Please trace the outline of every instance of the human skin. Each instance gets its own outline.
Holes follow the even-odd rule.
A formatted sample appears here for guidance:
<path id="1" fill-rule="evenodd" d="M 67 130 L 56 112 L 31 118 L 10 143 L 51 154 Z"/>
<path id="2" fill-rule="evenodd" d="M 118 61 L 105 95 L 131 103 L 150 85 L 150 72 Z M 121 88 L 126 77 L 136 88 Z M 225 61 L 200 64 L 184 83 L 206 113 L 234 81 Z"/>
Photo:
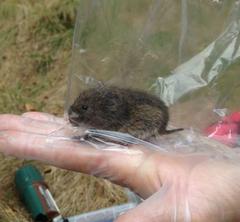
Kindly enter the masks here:
<path id="1" fill-rule="evenodd" d="M 240 221 L 240 215 L 239 206 L 240 204 L 240 162 L 236 156 L 236 159 L 224 158 L 215 158 L 211 155 L 205 154 L 179 154 L 153 150 L 142 146 L 133 146 L 126 149 L 119 147 L 109 147 L 98 149 L 84 143 L 74 142 L 68 138 L 68 130 L 62 130 L 66 125 L 65 121 L 49 114 L 34 112 L 30 112 L 20 116 L 7 114 L 0 115 L 0 152 L 20 158 L 35 159 L 62 168 L 81 172 L 109 179 L 113 182 L 128 187 L 140 195 L 145 200 L 134 209 L 120 216 L 116 221 L 119 222 L 151 222 L 174 221 L 199 222 Z M 57 137 L 53 132 L 58 132 Z"/>

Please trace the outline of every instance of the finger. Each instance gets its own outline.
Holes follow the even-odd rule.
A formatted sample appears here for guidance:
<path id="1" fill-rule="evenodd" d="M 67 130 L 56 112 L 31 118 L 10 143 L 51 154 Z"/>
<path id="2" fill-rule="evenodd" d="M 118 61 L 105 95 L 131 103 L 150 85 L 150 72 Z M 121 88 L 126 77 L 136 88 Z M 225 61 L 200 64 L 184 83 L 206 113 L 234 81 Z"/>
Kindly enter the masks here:
<path id="1" fill-rule="evenodd" d="M 137 206 L 136 208 L 132 209 L 118 217 L 114 222 L 155 222 L 182 221 L 186 221 L 184 220 L 179 220 L 180 218 L 176 218 L 176 215 L 174 211 L 175 205 L 173 205 L 173 198 L 170 198 L 169 187 L 165 187 L 167 188 L 162 188 L 161 191 L 160 191 L 149 198 Z M 188 221 L 190 220 L 185 220 Z"/>
<path id="2" fill-rule="evenodd" d="M 63 127 L 64 127 L 64 125 L 57 122 L 50 121 L 50 122 L 43 121 L 29 118 L 16 115 L 6 114 L 2 114 L 4 115 L 0 115 L 0 131 L 9 130 L 19 131 L 35 133 L 42 134 L 49 134 Z"/>
<path id="3" fill-rule="evenodd" d="M 147 199 L 135 208 L 120 216 L 115 222 L 161 222 L 182 221 L 191 221 L 190 211 L 189 207 L 189 203 L 187 197 L 187 184 L 184 180 L 184 187 L 180 180 L 175 183 L 168 182 L 163 185 L 160 189 Z"/>
<path id="4" fill-rule="evenodd" d="M 134 189 L 142 181 L 138 181 L 136 173 L 139 166 L 142 163 L 143 153 L 137 150 L 133 150 L 128 152 L 123 152 L 120 150 L 102 150 L 93 148 L 86 144 L 78 143 L 68 140 L 55 139 L 55 138 L 37 134 L 32 134 L 16 131 L 9 131 L 0 133 L 0 151 L 7 155 L 12 155 L 21 158 L 25 158 L 42 161 L 61 168 L 73 170 L 102 177 L 107 178 L 121 185 L 125 185 L 127 184 Z M 132 179 L 134 174 L 135 178 L 133 181 Z"/>
<path id="5" fill-rule="evenodd" d="M 58 130 L 59 125 L 54 122 L 48 122 L 12 115 L 0 115 L 0 139 L 6 140 L 2 142 L 2 152 L 19 157 L 24 158 L 36 159 L 47 162 L 60 167 L 80 171 L 110 179 L 111 180 L 122 185 L 131 187 L 141 195 L 145 197 L 150 195 L 158 189 L 160 185 L 158 172 L 156 165 L 151 156 L 153 152 L 143 147 L 139 148 L 124 149 L 113 147 L 108 147 L 108 151 L 104 150 L 104 157 L 101 150 L 87 149 L 86 152 L 80 153 L 85 158 L 82 162 L 81 159 L 78 160 L 79 155 L 71 156 L 72 153 L 81 151 L 82 147 L 75 152 L 75 148 L 79 147 L 79 144 L 73 142 L 67 137 L 65 132 L 63 132 L 62 137 L 51 134 L 54 130 Z M 101 164 L 91 158 L 95 152 L 98 152 L 98 158 L 101 157 Z M 73 148 L 74 152 L 69 153 L 69 147 Z M 58 156 L 62 156 L 65 158 L 61 158 L 58 162 Z M 80 160 L 83 165 L 78 165 Z M 147 185 L 142 188 L 141 184 Z M 139 178 L 135 180 L 131 179 L 137 177 Z M 89 154 L 90 156 L 85 156 L 85 154 Z M 56 150 L 56 154 L 52 151 Z"/>
<path id="6" fill-rule="evenodd" d="M 52 122 L 58 123 L 60 124 L 64 124 L 67 122 L 62 118 L 54 116 L 56 115 L 47 114 L 49 113 L 37 112 L 27 112 L 21 115 L 24 117 L 25 117 L 41 121 Z"/>

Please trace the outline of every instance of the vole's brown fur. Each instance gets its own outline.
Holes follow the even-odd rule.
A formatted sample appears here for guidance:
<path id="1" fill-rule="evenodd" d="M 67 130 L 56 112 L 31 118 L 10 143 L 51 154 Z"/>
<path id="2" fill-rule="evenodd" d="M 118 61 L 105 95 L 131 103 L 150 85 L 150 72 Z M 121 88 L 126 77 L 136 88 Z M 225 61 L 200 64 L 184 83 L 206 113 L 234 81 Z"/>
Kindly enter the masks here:
<path id="1" fill-rule="evenodd" d="M 70 122 L 74 125 L 86 124 L 94 128 L 107 130 L 118 131 L 130 134 L 141 139 L 148 139 L 154 136 L 174 132 L 182 129 L 170 130 L 166 130 L 169 119 L 168 107 L 164 103 L 164 102 L 155 96 L 146 93 L 141 91 L 134 90 L 115 87 L 97 87 L 82 92 L 68 110 L 69 118 Z"/>

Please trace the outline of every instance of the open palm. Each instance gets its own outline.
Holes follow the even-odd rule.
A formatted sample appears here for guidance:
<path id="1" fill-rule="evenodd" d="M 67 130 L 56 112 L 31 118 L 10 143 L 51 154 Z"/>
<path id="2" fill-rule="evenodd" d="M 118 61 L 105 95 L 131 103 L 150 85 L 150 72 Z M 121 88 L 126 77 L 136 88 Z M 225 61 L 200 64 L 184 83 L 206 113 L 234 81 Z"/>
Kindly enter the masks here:
<path id="1" fill-rule="evenodd" d="M 109 179 L 115 183 L 128 187 L 140 195 L 144 200 L 141 204 L 118 218 L 116 222 L 145 222 L 180 221 L 188 222 L 193 221 L 207 221 L 211 222 L 228 221 L 240 221 L 240 211 L 238 210 L 240 203 L 240 163 L 237 159 L 223 158 L 215 158 L 211 155 L 203 154 L 181 154 L 157 151 L 141 146 L 133 146 L 125 149 L 110 147 L 98 149 L 84 143 L 75 142 L 67 138 L 67 133 L 63 130 L 56 136 L 51 134 L 66 125 L 64 120 L 48 114 L 35 112 L 33 113 L 26 113 L 20 116 L 5 114 L 0 116 L 0 151 L 7 155 L 12 155 L 21 158 L 36 159 L 62 168 L 81 172 Z"/>

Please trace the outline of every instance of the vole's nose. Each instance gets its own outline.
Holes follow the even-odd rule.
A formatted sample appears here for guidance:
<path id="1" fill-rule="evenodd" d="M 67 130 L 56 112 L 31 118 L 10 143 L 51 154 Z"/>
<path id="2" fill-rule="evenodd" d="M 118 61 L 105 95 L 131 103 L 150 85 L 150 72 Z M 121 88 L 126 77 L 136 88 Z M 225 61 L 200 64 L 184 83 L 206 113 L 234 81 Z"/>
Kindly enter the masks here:
<path id="1" fill-rule="evenodd" d="M 68 114 L 69 118 L 77 118 L 78 116 L 78 114 L 72 110 L 71 106 L 68 111 Z"/>
<path id="2" fill-rule="evenodd" d="M 71 107 L 70 107 L 68 111 L 68 118 L 71 124 L 75 126 L 79 125 L 77 124 L 78 118 L 79 117 L 77 113 L 73 111 Z"/>

